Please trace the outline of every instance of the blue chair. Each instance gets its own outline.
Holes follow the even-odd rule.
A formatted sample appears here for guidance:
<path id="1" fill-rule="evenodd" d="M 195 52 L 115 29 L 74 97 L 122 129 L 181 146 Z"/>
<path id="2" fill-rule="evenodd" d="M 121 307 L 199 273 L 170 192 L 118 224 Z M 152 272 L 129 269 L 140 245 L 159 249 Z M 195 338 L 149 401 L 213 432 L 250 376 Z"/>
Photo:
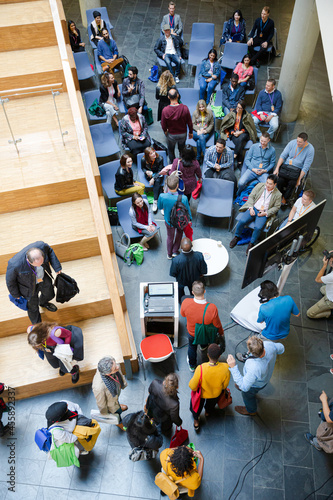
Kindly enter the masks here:
<path id="1" fill-rule="evenodd" d="M 198 89 L 188 88 L 181 88 L 177 90 L 179 90 L 181 102 L 186 105 L 189 109 L 191 115 L 191 117 L 195 109 L 199 99 L 199 91 Z"/>
<path id="2" fill-rule="evenodd" d="M 234 69 L 237 62 L 241 61 L 244 55 L 248 52 L 248 48 L 247 44 L 234 42 L 226 42 L 225 46 L 221 64 L 222 68 Z"/>
<path id="3" fill-rule="evenodd" d="M 195 76 L 194 85 L 194 89 L 200 89 L 199 82 L 199 75 L 201 68 L 202 63 L 201 65 L 201 63 L 196 66 Z"/>
<path id="4" fill-rule="evenodd" d="M 93 51 L 94 53 L 94 55 L 95 69 L 98 75 L 102 75 L 103 73 L 103 72 L 100 61 L 98 55 L 98 51 L 97 49 Z"/>
<path id="5" fill-rule="evenodd" d="M 91 40 L 91 36 L 92 34 L 90 24 L 92 23 L 89 23 L 87 28 L 89 40 L 91 46 L 93 50 L 97 49 L 97 45 Z M 113 28 L 108 21 L 106 21 L 106 25 L 109 32 L 110 38 L 111 39 L 113 39 L 111 31 L 112 27 Z"/>
<path id="6" fill-rule="evenodd" d="M 105 158 L 120 152 L 116 139 L 115 139 L 111 125 L 107 123 L 100 123 L 89 127 L 95 151 L 96 158 Z"/>
<path id="7" fill-rule="evenodd" d="M 268 47 L 266 52 L 268 55 L 268 64 L 269 64 L 272 58 L 273 54 L 273 47 L 274 47 L 276 51 L 278 48 L 277 31 L 275 27 L 274 29 L 274 33 L 272 41 L 275 37 L 275 44 L 272 42 Z M 258 47 L 255 47 L 254 49 L 257 53 L 260 49 L 259 45 Z"/>
<path id="8" fill-rule="evenodd" d="M 213 42 L 209 40 L 191 40 L 190 42 L 189 53 L 188 64 L 191 65 L 196 66 L 201 63 L 203 59 L 207 57 L 208 52 L 213 48 Z"/>
<path id="9" fill-rule="evenodd" d="M 118 215 L 119 223 L 125 233 L 129 234 L 130 239 L 135 238 L 143 238 L 138 232 L 134 230 L 132 226 L 131 221 L 129 214 L 129 210 L 132 204 L 132 198 L 130 197 L 117 202 L 116 205 L 118 211 Z M 160 226 L 156 225 L 160 239 L 161 239 L 160 232 Z M 145 195 L 142 198 L 147 199 Z"/>
<path id="10" fill-rule="evenodd" d="M 203 178 L 202 188 L 197 209 L 197 213 L 212 217 L 229 217 L 229 223 L 228 230 L 230 230 L 233 208 L 233 199 L 234 183 L 228 180 L 216 179 L 209 179 Z"/>
<path id="11" fill-rule="evenodd" d="M 101 17 L 105 22 L 109 32 L 111 38 L 112 38 L 111 29 L 113 29 L 113 26 L 110 21 L 106 7 L 99 7 L 95 8 L 86 10 L 87 24 L 88 35 L 90 43 L 92 47 L 92 49 L 96 49 L 97 48 L 95 43 L 91 41 L 91 32 L 90 25 L 94 20 L 93 13 L 96 9 L 97 10 L 101 13 Z"/>
<path id="12" fill-rule="evenodd" d="M 119 159 L 107 163 L 103 165 L 99 166 L 100 175 L 101 179 L 102 187 L 105 194 L 109 201 L 110 200 L 120 198 L 122 197 L 116 193 L 114 189 L 115 179 L 115 175 L 120 165 L 120 161 Z"/>
<path id="13" fill-rule="evenodd" d="M 228 22 L 229 21 L 225 21 L 223 24 L 222 32 L 221 37 L 222 39 L 222 36 L 225 30 L 226 26 Z M 221 47 L 222 45 L 220 42 L 219 46 Z M 222 52 L 221 53 L 222 55 Z"/>
<path id="14" fill-rule="evenodd" d="M 96 116 L 89 113 L 89 109 L 95 100 L 95 99 L 99 100 L 100 94 L 99 90 L 90 90 L 92 91 L 85 92 L 83 95 L 85 103 L 85 106 L 89 122 L 93 123 L 104 122 L 106 121 L 106 115 L 105 115 L 101 117 Z"/>
<path id="15" fill-rule="evenodd" d="M 91 67 L 88 55 L 86 52 L 80 52 L 76 53 L 73 53 L 75 63 L 77 72 L 78 80 L 81 81 L 86 80 L 95 76 L 95 74 Z"/>
<path id="16" fill-rule="evenodd" d="M 232 140 L 228 138 L 226 142 L 226 146 L 233 150 L 235 149 L 235 145 Z M 249 150 L 253 143 L 251 140 L 248 140 L 244 147 L 244 150 Z"/>
<path id="17" fill-rule="evenodd" d="M 137 165 L 138 177 L 138 181 L 142 183 L 148 188 L 152 188 L 146 178 L 141 168 L 141 160 L 144 155 L 144 153 L 139 153 L 137 156 Z M 166 151 L 157 151 L 158 155 L 162 157 L 163 158 L 164 166 L 168 165 L 168 162 L 167 155 Z M 163 185 L 164 183 L 164 179 L 162 184 Z M 165 175 L 164 178 L 165 180 Z"/>
<path id="18" fill-rule="evenodd" d="M 191 42 L 194 41 L 210 41 L 213 45 L 214 43 L 215 29 L 215 25 L 212 23 L 193 23 L 192 25 Z"/>

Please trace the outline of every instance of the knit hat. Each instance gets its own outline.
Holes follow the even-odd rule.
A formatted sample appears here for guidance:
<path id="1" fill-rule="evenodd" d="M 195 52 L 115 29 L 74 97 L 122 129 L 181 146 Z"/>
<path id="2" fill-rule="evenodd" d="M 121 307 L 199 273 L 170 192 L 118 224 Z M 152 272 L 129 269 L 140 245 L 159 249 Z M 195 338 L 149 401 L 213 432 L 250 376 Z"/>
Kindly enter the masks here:
<path id="1" fill-rule="evenodd" d="M 93 11 L 93 17 L 95 18 L 99 16 L 101 17 L 101 13 L 98 11 Z"/>

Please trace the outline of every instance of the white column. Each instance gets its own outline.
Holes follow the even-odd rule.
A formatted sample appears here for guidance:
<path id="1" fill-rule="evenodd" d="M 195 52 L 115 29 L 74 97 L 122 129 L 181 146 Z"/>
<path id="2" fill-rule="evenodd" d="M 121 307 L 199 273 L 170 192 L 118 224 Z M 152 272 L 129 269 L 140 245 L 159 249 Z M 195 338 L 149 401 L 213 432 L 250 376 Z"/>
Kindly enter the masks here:
<path id="1" fill-rule="evenodd" d="M 87 28 L 86 10 L 95 8 L 93 9 L 98 10 L 101 6 L 101 1 L 99 0 L 79 0 L 80 9 L 81 13 L 81 17 L 83 26 Z"/>

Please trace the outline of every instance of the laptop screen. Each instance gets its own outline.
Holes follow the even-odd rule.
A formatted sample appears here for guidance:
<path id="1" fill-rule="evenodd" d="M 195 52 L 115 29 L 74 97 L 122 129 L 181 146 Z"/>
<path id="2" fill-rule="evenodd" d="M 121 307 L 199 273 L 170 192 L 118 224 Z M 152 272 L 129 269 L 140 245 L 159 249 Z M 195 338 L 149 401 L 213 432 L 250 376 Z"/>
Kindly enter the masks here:
<path id="1" fill-rule="evenodd" d="M 173 285 L 173 283 L 151 283 L 149 284 L 148 285 L 148 294 L 150 297 L 157 296 L 173 296 L 174 292 Z"/>

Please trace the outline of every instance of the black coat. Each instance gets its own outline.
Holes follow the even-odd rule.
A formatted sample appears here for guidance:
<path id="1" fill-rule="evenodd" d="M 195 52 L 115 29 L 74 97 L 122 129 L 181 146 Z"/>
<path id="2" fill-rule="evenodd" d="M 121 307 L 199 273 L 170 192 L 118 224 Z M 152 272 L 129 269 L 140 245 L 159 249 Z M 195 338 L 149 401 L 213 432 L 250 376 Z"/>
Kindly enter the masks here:
<path id="1" fill-rule="evenodd" d="M 127 428 L 127 438 L 129 443 L 132 448 L 138 447 L 142 447 L 146 449 L 158 450 L 162 446 L 163 442 L 163 438 L 159 427 L 154 424 L 148 429 L 140 427 L 135 426 L 135 432 L 131 428 L 135 423 L 138 418 L 142 416 L 143 412 L 142 410 L 141 412 L 128 414 L 122 420 L 123 425 Z"/>
<path id="2" fill-rule="evenodd" d="M 158 57 L 162 59 L 165 53 L 167 44 L 165 34 L 158 39 L 158 40 L 155 45 L 154 50 Z M 171 35 L 176 53 L 181 58 L 181 54 L 179 42 L 179 37 L 171 34 Z"/>
<path id="3" fill-rule="evenodd" d="M 178 283 L 184 286 L 188 286 L 191 292 L 192 283 L 195 281 L 200 279 L 203 275 L 207 273 L 207 265 L 201 252 L 193 251 L 187 253 L 181 252 L 177 257 L 173 259 L 170 270 L 170 276 L 175 277 Z"/>
<path id="4" fill-rule="evenodd" d="M 117 171 L 115 175 L 115 183 L 114 188 L 116 192 L 121 191 L 128 188 L 133 186 L 133 172 L 130 168 L 128 172 L 120 166 Z"/>
<path id="5" fill-rule="evenodd" d="M 268 18 L 266 24 L 262 22 L 261 18 L 257 18 L 255 21 L 252 29 L 248 36 L 250 40 L 250 38 L 254 38 L 255 36 L 259 37 L 261 32 L 261 24 L 266 25 L 263 28 L 262 32 L 261 43 L 264 42 L 271 42 L 272 39 L 274 35 L 274 22 L 272 19 Z"/>
<path id="6" fill-rule="evenodd" d="M 106 87 L 103 85 L 101 85 L 99 89 L 100 91 L 99 105 L 100 104 L 105 103 L 107 102 L 109 98 L 109 94 L 108 87 Z M 118 84 L 115 80 L 113 83 L 114 91 L 114 96 L 116 100 L 119 100 L 118 93 Z"/>
<path id="7" fill-rule="evenodd" d="M 29 300 L 34 295 L 36 286 L 36 276 L 33 271 L 32 266 L 27 263 L 26 253 L 31 248 L 35 247 L 43 251 L 44 255 L 44 262 L 42 266 L 46 272 L 52 276 L 50 265 L 51 265 L 55 272 L 61 271 L 62 267 L 52 248 L 46 243 L 42 241 L 37 241 L 27 246 L 10 259 L 7 266 L 6 279 L 7 288 L 13 297 L 18 298 L 22 296 Z"/>
<path id="8" fill-rule="evenodd" d="M 150 385 L 148 390 L 149 394 L 147 402 L 148 415 L 154 419 L 154 421 L 161 424 L 163 432 L 171 428 L 173 422 L 178 426 L 182 426 L 182 420 L 179 415 L 179 397 L 173 398 L 165 393 L 163 387 L 163 380 L 155 379 Z"/>

